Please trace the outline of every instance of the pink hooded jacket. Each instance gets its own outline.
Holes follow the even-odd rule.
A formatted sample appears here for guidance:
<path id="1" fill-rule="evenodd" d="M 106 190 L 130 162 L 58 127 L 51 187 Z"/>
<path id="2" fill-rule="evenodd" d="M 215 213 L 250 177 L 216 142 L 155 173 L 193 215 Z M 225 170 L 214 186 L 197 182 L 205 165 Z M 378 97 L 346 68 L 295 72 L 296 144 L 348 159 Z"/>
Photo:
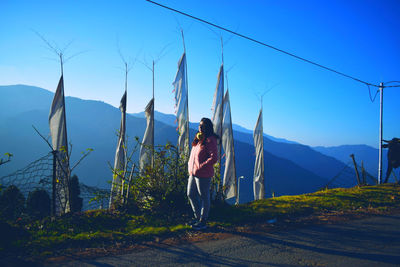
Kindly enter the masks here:
<path id="1" fill-rule="evenodd" d="M 192 147 L 188 164 L 188 169 L 189 175 L 192 175 L 196 177 L 203 178 L 209 178 L 214 176 L 214 170 L 213 165 L 218 161 L 217 142 L 217 138 L 214 136 L 210 136 L 201 144 L 200 142 L 196 145 Z"/>

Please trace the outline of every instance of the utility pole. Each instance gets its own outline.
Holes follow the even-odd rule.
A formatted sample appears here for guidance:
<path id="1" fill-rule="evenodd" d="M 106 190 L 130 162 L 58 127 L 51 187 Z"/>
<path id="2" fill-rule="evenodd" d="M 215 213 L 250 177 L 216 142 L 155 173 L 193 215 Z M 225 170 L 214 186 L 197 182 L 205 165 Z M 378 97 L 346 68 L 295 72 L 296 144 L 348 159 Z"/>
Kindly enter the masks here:
<path id="1" fill-rule="evenodd" d="M 378 172 L 378 184 L 381 184 L 382 180 L 382 152 L 383 126 L 383 91 L 384 87 L 382 82 L 381 82 L 379 87 L 380 93 L 380 119 L 379 138 L 379 153 Z"/>

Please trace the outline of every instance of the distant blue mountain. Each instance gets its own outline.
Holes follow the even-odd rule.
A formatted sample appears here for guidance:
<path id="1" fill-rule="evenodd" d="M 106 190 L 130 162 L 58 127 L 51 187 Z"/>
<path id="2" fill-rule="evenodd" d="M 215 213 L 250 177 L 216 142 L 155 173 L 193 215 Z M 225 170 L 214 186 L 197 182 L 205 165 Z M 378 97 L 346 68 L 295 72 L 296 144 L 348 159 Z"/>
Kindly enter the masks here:
<path id="1" fill-rule="evenodd" d="M 49 152 L 49 146 L 33 131 L 32 124 L 45 136 L 49 135 L 48 118 L 49 110 L 54 94 L 41 88 L 21 85 L 13 86 L 0 86 L 0 154 L 7 152 L 13 153 L 14 157 L 10 163 L 0 166 L 0 177 L 19 169 Z M 80 157 L 80 152 L 88 148 L 94 149 L 91 155 L 80 164 L 74 172 L 79 176 L 80 180 L 87 184 L 108 188 L 112 175 L 109 164 L 113 162 L 114 158 L 121 115 L 119 109 L 100 101 L 84 100 L 72 97 L 66 97 L 66 103 L 68 138 L 73 145 L 72 164 Z M 275 195 L 298 194 L 312 192 L 323 186 L 344 167 L 343 163 L 336 159 L 322 154 L 307 146 L 285 142 L 276 142 L 265 136 L 265 145 L 266 195 L 270 196 L 274 191 Z M 253 198 L 252 180 L 255 157 L 251 130 L 234 130 L 237 171 L 237 175 L 246 177 L 241 181 L 241 201 L 249 201 Z M 175 116 L 156 112 L 155 135 L 156 144 L 164 144 L 169 141 L 175 144 L 177 139 Z M 128 146 L 133 146 L 135 136 L 142 138 L 147 123 L 141 114 L 127 115 L 127 124 Z M 197 129 L 197 123 L 191 123 L 191 137 Z M 348 186 L 355 185 L 352 177 L 348 182 Z M 137 159 L 137 152 L 134 159 Z"/>
<path id="2" fill-rule="evenodd" d="M 51 92 L 41 88 L 33 86 L 21 85 L 11 85 L 9 86 L 1 86 L 0 104 L 0 122 L 5 119 L 17 114 L 33 110 L 43 109 L 43 104 L 51 103 L 54 94 Z"/>
<path id="3" fill-rule="evenodd" d="M 360 167 L 362 163 L 367 172 L 374 176 L 377 176 L 378 168 L 379 150 L 375 148 L 365 145 L 343 145 L 341 146 L 325 147 L 321 146 L 313 147 L 313 149 L 321 153 L 335 158 L 343 162 L 348 164 L 352 164 L 352 160 L 350 157 L 351 154 L 354 154 L 356 162 Z M 383 175 L 385 175 L 387 167 L 387 149 L 383 149 L 382 161 L 383 171 Z M 393 181 L 393 179 L 390 180 Z"/>
<path id="4" fill-rule="evenodd" d="M 274 155 L 283 158 L 287 159 L 319 176 L 323 177 L 328 180 L 336 175 L 343 167 L 343 162 L 338 160 L 334 157 L 314 150 L 308 146 L 293 142 L 283 139 L 277 138 L 264 134 L 264 149 Z M 248 144 L 252 146 L 254 145 L 253 136 L 253 132 L 238 125 L 233 125 L 233 128 L 240 129 L 240 130 L 234 130 L 234 139 Z M 171 114 L 169 115 L 158 112 L 155 112 L 155 118 L 165 123 L 176 127 L 175 116 Z M 198 123 L 190 123 L 190 128 L 198 130 Z M 144 118 L 144 112 L 133 114 L 131 115 Z"/>
<path id="5" fill-rule="evenodd" d="M 155 119 L 167 124 L 173 126 L 177 127 L 176 116 L 172 114 L 166 114 L 156 111 L 155 112 Z M 232 124 L 232 127 L 234 131 L 240 132 L 253 135 L 253 131 L 236 124 Z M 265 134 L 264 135 L 264 136 L 273 141 L 277 142 L 294 144 L 298 144 L 298 143 L 294 141 L 290 141 L 282 138 L 278 138 Z M 192 129 L 197 130 L 199 122 L 190 122 L 188 126 Z M 145 116 L 144 112 L 139 112 L 141 113 L 131 113 L 130 115 L 140 118 L 145 118 Z"/>

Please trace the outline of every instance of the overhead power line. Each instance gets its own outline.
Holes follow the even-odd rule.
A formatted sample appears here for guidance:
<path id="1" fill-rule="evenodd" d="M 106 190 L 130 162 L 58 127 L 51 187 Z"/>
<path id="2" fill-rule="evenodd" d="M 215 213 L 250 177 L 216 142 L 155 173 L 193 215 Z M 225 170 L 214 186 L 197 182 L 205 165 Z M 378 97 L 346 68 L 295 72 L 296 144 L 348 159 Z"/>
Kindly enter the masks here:
<path id="1" fill-rule="evenodd" d="M 316 66 L 335 73 L 345 77 L 356 81 L 364 84 L 368 86 L 381 87 L 378 85 L 372 84 L 346 74 L 325 66 L 304 58 L 283 50 L 255 39 L 239 33 L 228 29 L 210 22 L 202 19 L 181 11 L 175 9 L 161 4 L 150 0 L 144 0 L 148 2 L 169 10 L 180 14 L 193 19 L 230 33 L 261 45 L 275 50 L 300 60 Z M 400 87 L 400 86 L 386 86 L 389 87 Z"/>

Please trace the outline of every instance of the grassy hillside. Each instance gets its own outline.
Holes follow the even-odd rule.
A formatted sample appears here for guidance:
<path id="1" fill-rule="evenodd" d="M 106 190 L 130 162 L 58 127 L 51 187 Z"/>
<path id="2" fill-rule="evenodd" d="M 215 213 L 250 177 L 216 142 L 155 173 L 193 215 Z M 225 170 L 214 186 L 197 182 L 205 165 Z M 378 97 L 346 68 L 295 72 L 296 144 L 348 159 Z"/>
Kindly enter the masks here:
<path id="1" fill-rule="evenodd" d="M 0 258 L 15 257 L 31 257 L 38 259 L 68 253 L 74 253 L 83 248 L 97 248 L 110 249 L 116 246 L 121 247 L 137 244 L 145 240 L 156 240 L 167 237 L 184 237 L 193 231 L 185 223 L 189 218 L 188 213 L 181 216 L 171 217 L 166 214 L 150 215 L 133 215 L 125 213 L 111 212 L 103 210 L 93 211 L 66 215 L 55 219 L 49 218 L 25 224 L 17 223 L 11 224 L 2 222 L 1 229 Z M 313 216 L 318 218 L 327 213 L 373 214 L 381 212 L 391 212 L 400 208 L 400 185 L 387 184 L 376 186 L 356 187 L 348 189 L 331 189 L 308 194 L 293 196 L 284 196 L 261 200 L 236 206 L 230 206 L 226 204 L 214 205 L 211 210 L 208 232 L 215 232 L 234 231 L 258 224 L 264 224 L 273 218 L 277 225 L 295 221 L 307 217 Z"/>

